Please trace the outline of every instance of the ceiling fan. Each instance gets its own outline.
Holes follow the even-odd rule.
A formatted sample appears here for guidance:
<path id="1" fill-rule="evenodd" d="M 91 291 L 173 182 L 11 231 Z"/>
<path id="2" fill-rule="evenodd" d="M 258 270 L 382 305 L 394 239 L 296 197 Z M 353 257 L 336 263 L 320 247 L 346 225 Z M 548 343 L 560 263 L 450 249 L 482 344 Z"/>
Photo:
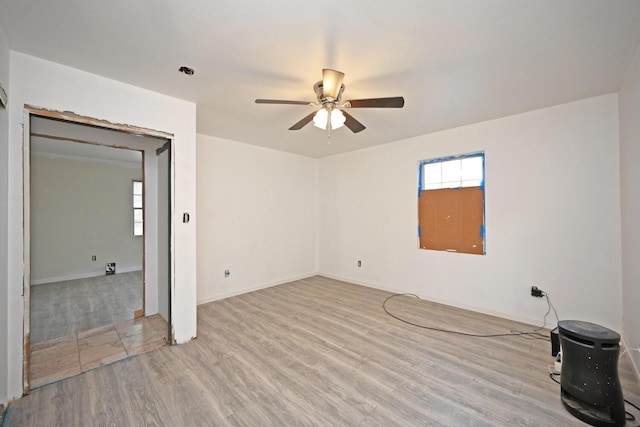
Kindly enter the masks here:
<path id="1" fill-rule="evenodd" d="M 256 99 L 255 102 L 259 104 L 285 104 L 308 105 L 322 108 L 309 114 L 289 128 L 289 130 L 299 130 L 313 120 L 315 126 L 331 131 L 344 125 L 356 134 L 366 127 L 343 109 L 350 108 L 402 108 L 404 104 L 404 97 L 397 97 L 362 99 L 342 101 L 342 95 L 345 88 L 343 81 L 345 73 L 330 69 L 323 69 L 323 79 L 315 84 L 313 88 L 316 95 L 317 102 L 264 99 Z"/>

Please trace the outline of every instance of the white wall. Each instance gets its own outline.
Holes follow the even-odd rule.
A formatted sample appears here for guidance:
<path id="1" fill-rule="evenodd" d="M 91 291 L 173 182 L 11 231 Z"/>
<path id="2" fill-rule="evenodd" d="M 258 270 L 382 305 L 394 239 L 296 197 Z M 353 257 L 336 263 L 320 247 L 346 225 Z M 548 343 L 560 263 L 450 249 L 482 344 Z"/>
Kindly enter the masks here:
<path id="1" fill-rule="evenodd" d="M 0 107 L 0 404 L 6 403 L 8 398 L 7 393 L 8 352 L 7 329 L 2 326 L 8 323 L 8 246 L 7 242 L 8 236 L 8 138 L 8 110 Z M 7 40 L 3 30 L 0 25 L 0 83 L 8 94 L 10 94 L 9 87 L 10 54 Z"/>
<path id="2" fill-rule="evenodd" d="M 159 242 L 166 246 L 169 237 L 159 238 L 158 209 L 158 199 L 161 193 L 166 198 L 166 187 L 162 186 L 162 192 L 158 186 L 158 159 L 155 151 L 165 143 L 165 139 L 153 137 L 147 137 L 90 126 L 86 126 L 59 121 L 32 117 L 30 131 L 36 134 L 41 134 L 81 141 L 89 141 L 96 145 L 125 147 L 143 154 L 144 162 L 144 194 L 145 202 L 144 267 L 145 315 L 157 314 L 160 306 L 158 298 L 167 296 L 165 290 L 168 283 L 166 258 L 159 260 L 158 247 Z M 46 140 L 36 137 L 32 137 L 31 142 L 33 152 L 58 156 L 64 155 L 71 156 L 80 156 L 85 159 L 91 159 L 95 156 L 102 156 L 101 162 L 115 161 L 110 154 L 104 152 L 105 147 L 91 146 L 87 144 L 75 144 L 76 148 L 64 151 L 69 148 L 64 142 L 53 139 Z M 139 167 L 135 162 L 131 162 L 128 156 L 126 161 L 120 157 L 116 156 L 120 161 L 129 166 Z M 88 152 L 78 152 L 79 148 L 88 149 Z M 50 147 L 57 144 L 58 148 Z M 124 271 L 119 266 L 118 271 Z M 114 148 L 107 148 L 108 152 Z"/>
<path id="3" fill-rule="evenodd" d="M 540 325 L 546 309 L 545 301 L 530 296 L 530 285 L 536 285 L 548 293 L 562 319 L 579 319 L 601 324 L 619 331 L 622 324 L 621 310 L 619 161 L 617 95 L 609 95 L 427 135 L 319 160 L 319 271 L 329 276 L 401 293 L 410 292 L 431 300 Z M 417 164 L 420 160 L 483 150 L 486 154 L 486 218 L 487 254 L 483 256 L 421 250 L 417 248 Z M 357 260 L 363 260 L 362 268 L 357 268 Z"/>
<path id="4" fill-rule="evenodd" d="M 197 135 L 197 193 L 198 231 L 197 244 L 198 266 L 198 302 L 203 303 L 315 274 L 316 204 L 317 163 L 314 159 L 203 135 Z M 230 269 L 230 276 L 225 278 L 223 272 Z"/>
<path id="5" fill-rule="evenodd" d="M 60 111 L 70 111 L 80 115 L 167 132 L 174 135 L 173 153 L 174 165 L 174 221 L 173 226 L 175 261 L 173 272 L 173 292 L 172 317 L 175 337 L 178 342 L 185 342 L 196 335 L 196 234 L 195 155 L 196 142 L 195 125 L 195 104 L 173 98 L 16 52 L 11 52 L 11 76 L 20 76 L 11 80 L 11 97 L 9 115 L 9 210 L 8 311 L 8 397 L 17 397 L 22 394 L 22 365 L 23 361 L 22 340 L 23 304 L 22 290 L 23 286 L 22 197 L 22 125 L 24 104 Z M 181 222 L 182 212 L 192 212 L 191 222 L 185 225 Z"/>
<path id="6" fill-rule="evenodd" d="M 626 343 L 629 347 L 636 348 L 640 347 L 640 262 L 640 248 L 637 243 L 640 239 L 640 167 L 640 99 L 640 47 L 626 72 L 619 94 L 620 125 L 621 193 L 622 241 L 622 282 L 623 306 L 623 331 Z M 631 353 L 636 369 L 636 373 L 640 378 L 640 353 Z"/>
<path id="7" fill-rule="evenodd" d="M 31 275 L 31 285 L 87 277 L 105 275 L 105 263 L 115 262 L 117 272 L 142 270 L 143 236 L 133 236 L 132 181 L 142 181 L 142 154 L 138 152 L 139 160 L 137 167 L 101 162 L 37 155 L 31 155 Z M 92 261 L 92 255 L 96 255 L 96 261 Z"/>
<path id="8" fill-rule="evenodd" d="M 170 272 L 166 261 L 170 259 L 170 247 L 165 243 L 170 241 L 171 232 L 170 213 L 170 195 L 168 189 L 170 185 L 170 150 L 166 149 L 159 155 L 153 155 L 155 176 L 153 180 L 156 188 L 156 193 L 153 219 L 155 223 L 155 234 L 157 241 L 154 245 L 154 253 L 158 264 L 156 280 L 156 297 L 148 296 L 147 299 L 153 299 L 157 301 L 157 313 L 168 322 L 170 318 L 170 305 L 168 287 L 170 280 Z M 145 190 L 145 213 L 152 205 L 148 198 L 148 194 Z M 148 236 L 148 219 L 145 219 L 145 236 Z M 145 166 L 145 173 L 148 182 L 150 177 Z M 152 313 L 145 307 L 146 315 Z"/>

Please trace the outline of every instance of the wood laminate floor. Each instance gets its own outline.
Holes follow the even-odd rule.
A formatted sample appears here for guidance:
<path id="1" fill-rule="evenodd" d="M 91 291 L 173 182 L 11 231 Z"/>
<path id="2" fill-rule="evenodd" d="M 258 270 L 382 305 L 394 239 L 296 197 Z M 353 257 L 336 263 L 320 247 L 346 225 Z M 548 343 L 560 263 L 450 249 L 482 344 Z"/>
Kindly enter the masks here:
<path id="1" fill-rule="evenodd" d="M 142 308 L 142 271 L 121 273 L 31 286 L 30 326 L 30 335 L 31 343 L 35 344 L 114 324 L 134 318 L 134 311 Z"/>
<path id="2" fill-rule="evenodd" d="M 130 426 L 425 426 L 581 426 L 586 425 L 569 414 L 560 402 L 560 387 L 549 378 L 548 365 L 552 363 L 549 342 L 523 337 L 471 338 L 412 327 L 386 315 L 381 306 L 390 293 L 317 276 L 203 305 L 198 308 L 198 338 L 184 345 L 165 347 L 84 373 L 38 389 L 11 404 L 6 426 L 80 426 L 105 425 Z M 418 323 L 476 333 L 503 333 L 512 330 L 531 330 L 531 326 L 403 296 L 390 301 L 389 310 Z M 620 362 L 620 375 L 626 399 L 640 403 L 640 389 L 626 356 Z"/>

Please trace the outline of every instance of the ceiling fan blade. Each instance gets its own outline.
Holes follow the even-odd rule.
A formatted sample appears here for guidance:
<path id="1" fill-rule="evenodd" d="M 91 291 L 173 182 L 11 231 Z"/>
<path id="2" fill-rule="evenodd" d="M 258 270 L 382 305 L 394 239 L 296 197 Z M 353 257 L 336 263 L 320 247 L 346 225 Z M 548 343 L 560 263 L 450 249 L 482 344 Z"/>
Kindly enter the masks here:
<path id="1" fill-rule="evenodd" d="M 404 97 L 389 97 L 387 98 L 379 98 L 367 99 L 351 100 L 347 102 L 351 108 L 402 108 L 404 105 Z"/>
<path id="2" fill-rule="evenodd" d="M 310 105 L 313 103 L 302 101 L 294 101 L 284 100 L 262 99 L 257 99 L 256 98 L 255 103 L 260 104 L 285 104 L 306 105 Z"/>
<path id="3" fill-rule="evenodd" d="M 316 111 L 314 111 L 306 116 L 302 119 L 290 127 L 289 130 L 298 130 L 300 129 L 313 120 L 313 118 L 316 113 Z"/>
<path id="4" fill-rule="evenodd" d="M 343 110 L 341 110 L 343 114 L 344 114 L 346 119 L 344 124 L 347 127 L 354 133 L 357 133 L 365 129 L 366 127 L 352 116 L 350 114 Z"/>
<path id="5" fill-rule="evenodd" d="M 334 100 L 338 98 L 342 84 L 345 74 L 341 72 L 335 70 L 329 69 L 323 69 L 323 98 L 332 97 Z"/>

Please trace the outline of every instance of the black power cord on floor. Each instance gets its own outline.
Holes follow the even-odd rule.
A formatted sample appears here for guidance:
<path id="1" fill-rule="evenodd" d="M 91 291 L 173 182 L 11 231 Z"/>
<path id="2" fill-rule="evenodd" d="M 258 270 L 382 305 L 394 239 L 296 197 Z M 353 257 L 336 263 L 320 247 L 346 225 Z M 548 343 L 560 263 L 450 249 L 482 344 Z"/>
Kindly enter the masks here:
<path id="1" fill-rule="evenodd" d="M 470 337 L 485 338 L 505 337 L 518 336 L 530 337 L 535 339 L 550 340 L 549 337 L 539 332 L 541 330 L 546 326 L 546 319 L 552 308 L 557 318 L 557 314 L 548 297 L 547 298 L 548 308 L 544 318 L 544 322 L 542 326 L 533 330 L 528 332 L 514 331 L 513 330 L 508 333 L 490 334 L 477 334 L 441 328 L 423 325 L 418 324 L 404 319 L 399 316 L 394 314 L 389 311 L 386 305 L 389 300 L 401 296 L 409 296 L 420 299 L 417 295 L 408 293 L 403 294 L 393 294 L 385 299 L 382 305 L 385 312 L 390 316 L 404 323 L 424 329 Z"/>
<path id="2" fill-rule="evenodd" d="M 543 325 L 529 332 L 510 331 L 510 333 L 492 334 L 476 334 L 422 325 L 409 321 L 391 313 L 386 306 L 387 303 L 390 299 L 401 296 L 409 296 L 420 299 L 417 295 L 408 293 L 400 294 L 394 294 L 386 298 L 382 305 L 385 312 L 390 316 L 404 323 L 424 329 L 441 332 L 460 335 L 469 337 L 488 338 L 516 336 L 531 336 L 536 339 L 550 340 L 550 338 L 538 332 L 546 327 L 547 323 L 547 317 L 553 309 L 556 321 L 560 321 L 555 307 L 552 304 L 546 292 L 541 293 L 545 296 L 548 306 L 547 310 L 543 318 Z M 633 421 L 636 419 L 634 415 L 625 410 L 626 418 L 627 421 Z M 549 377 L 558 384 L 562 384 L 555 378 L 561 374 L 550 372 Z M 640 412 L 640 407 L 624 398 L 624 402 L 632 406 Z M 639 425 L 635 427 L 640 427 Z"/>
<path id="3" fill-rule="evenodd" d="M 640 411 L 640 407 L 637 407 L 639 406 L 635 404 L 626 399 L 624 399 L 624 402 L 630 405 L 636 409 L 636 410 Z M 628 420 L 632 421 L 636 419 L 635 416 L 634 416 L 627 411 L 625 409 L 625 413 L 631 416 L 633 418 L 625 418 Z M 640 425 L 636 426 L 636 427 L 640 427 Z"/>

